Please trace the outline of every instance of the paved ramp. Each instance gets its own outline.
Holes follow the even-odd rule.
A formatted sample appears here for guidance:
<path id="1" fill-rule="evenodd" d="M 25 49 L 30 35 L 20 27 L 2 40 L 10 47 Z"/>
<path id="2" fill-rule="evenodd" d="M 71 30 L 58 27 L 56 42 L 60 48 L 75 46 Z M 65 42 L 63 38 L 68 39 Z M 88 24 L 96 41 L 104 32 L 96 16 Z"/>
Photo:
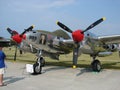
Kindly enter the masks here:
<path id="1" fill-rule="evenodd" d="M 31 75 L 27 73 L 26 74 L 25 68 L 25 64 L 21 63 L 17 63 L 7 62 L 8 69 L 7 67 L 6 73 L 4 76 L 4 80 L 8 85 L 4 87 L 0 87 L 0 90 L 120 90 L 120 70 L 103 70 L 102 72 L 98 73 L 93 72 L 89 69 L 79 68 L 75 69 L 63 67 L 57 66 L 47 66 L 43 68 L 43 73 L 39 75 Z"/>

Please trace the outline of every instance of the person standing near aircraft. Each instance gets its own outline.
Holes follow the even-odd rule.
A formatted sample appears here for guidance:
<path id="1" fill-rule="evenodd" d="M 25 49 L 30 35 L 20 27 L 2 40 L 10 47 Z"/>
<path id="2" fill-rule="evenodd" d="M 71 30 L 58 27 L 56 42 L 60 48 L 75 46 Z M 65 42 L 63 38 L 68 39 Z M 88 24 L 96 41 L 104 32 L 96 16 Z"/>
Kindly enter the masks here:
<path id="1" fill-rule="evenodd" d="M 4 61 L 6 57 L 5 53 L 2 51 L 2 47 L 0 47 L 0 86 L 5 86 L 7 85 L 3 83 L 3 75 L 5 72 L 5 61 Z"/>

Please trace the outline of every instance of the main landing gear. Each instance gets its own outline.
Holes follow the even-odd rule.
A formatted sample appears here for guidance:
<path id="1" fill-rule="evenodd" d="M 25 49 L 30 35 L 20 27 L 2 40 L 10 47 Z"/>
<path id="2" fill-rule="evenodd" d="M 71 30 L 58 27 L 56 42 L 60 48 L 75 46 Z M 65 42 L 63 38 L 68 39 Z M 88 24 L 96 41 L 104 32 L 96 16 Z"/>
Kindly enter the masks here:
<path id="1" fill-rule="evenodd" d="M 95 55 L 93 58 L 93 62 L 91 64 L 92 70 L 96 72 L 100 72 L 102 68 L 101 69 L 101 64 L 99 60 L 95 59 L 96 57 Z"/>
<path id="2" fill-rule="evenodd" d="M 34 72 L 33 74 L 41 74 L 42 70 L 42 67 L 45 66 L 45 59 L 42 57 L 38 57 L 36 62 L 33 64 L 33 68 Z"/>
<path id="3" fill-rule="evenodd" d="M 38 58 L 37 58 L 35 63 L 33 65 L 33 69 L 34 73 L 32 74 L 41 74 L 42 72 L 42 67 L 45 66 L 45 60 L 42 56 L 42 50 L 38 50 L 37 55 Z"/>

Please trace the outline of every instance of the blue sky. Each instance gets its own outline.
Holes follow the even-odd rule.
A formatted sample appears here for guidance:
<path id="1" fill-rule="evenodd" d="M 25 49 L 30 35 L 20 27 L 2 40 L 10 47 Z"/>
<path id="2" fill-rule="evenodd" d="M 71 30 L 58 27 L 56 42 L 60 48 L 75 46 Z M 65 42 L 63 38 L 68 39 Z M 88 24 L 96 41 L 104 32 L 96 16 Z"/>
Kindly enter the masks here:
<path id="1" fill-rule="evenodd" d="M 106 17 L 106 21 L 103 22 L 97 26 L 90 30 L 98 36 L 105 35 L 120 34 L 120 0 L 0 0 L 0 36 L 7 37 L 7 38 L 11 36 L 9 34 L 6 30 L 7 27 L 9 27 L 14 30 L 18 31 L 20 33 L 31 25 L 35 25 L 35 28 L 33 29 L 37 30 L 39 29 L 44 30 L 53 31 L 57 29 L 60 29 L 60 27 L 56 25 L 56 21 L 60 21 L 66 25 L 74 31 L 74 30 L 78 29 L 82 29 L 84 30 L 86 28 L 95 21 L 101 18 L 102 17 Z"/>

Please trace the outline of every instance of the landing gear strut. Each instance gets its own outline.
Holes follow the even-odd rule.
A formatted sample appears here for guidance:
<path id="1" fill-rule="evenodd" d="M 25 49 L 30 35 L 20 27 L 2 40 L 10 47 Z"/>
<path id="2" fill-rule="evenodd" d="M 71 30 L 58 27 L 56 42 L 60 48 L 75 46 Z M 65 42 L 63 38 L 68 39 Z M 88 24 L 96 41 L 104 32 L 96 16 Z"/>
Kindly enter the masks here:
<path id="1" fill-rule="evenodd" d="M 45 60 L 42 56 L 42 50 L 39 50 L 38 55 L 37 61 L 33 64 L 33 68 L 34 72 L 33 74 L 41 74 L 42 68 L 44 65 L 45 67 Z"/>
<path id="2" fill-rule="evenodd" d="M 93 62 L 91 64 L 92 70 L 96 72 L 100 72 L 101 70 L 101 64 L 99 60 L 95 59 L 97 57 L 93 57 Z"/>

